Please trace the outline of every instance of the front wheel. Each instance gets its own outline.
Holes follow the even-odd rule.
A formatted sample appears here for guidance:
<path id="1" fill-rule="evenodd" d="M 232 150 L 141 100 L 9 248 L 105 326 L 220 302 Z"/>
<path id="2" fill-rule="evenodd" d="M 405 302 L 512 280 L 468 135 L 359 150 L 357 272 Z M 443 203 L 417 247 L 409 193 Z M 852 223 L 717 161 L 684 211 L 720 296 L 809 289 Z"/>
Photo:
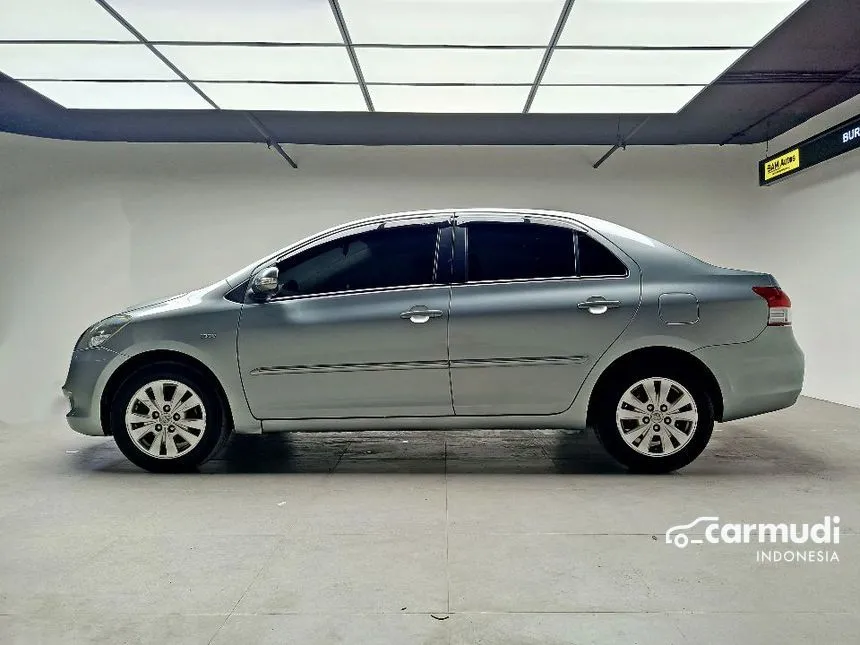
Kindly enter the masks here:
<path id="1" fill-rule="evenodd" d="M 644 368 L 630 371 L 615 379 L 605 390 L 599 404 L 595 427 L 599 440 L 613 457 L 632 470 L 655 473 L 669 472 L 686 466 L 699 456 L 709 441 L 713 430 L 714 414 L 712 401 L 695 377 L 682 369 Z"/>
<path id="2" fill-rule="evenodd" d="M 116 443 L 127 458 L 140 467 L 153 472 L 180 472 L 192 470 L 214 455 L 228 435 L 222 401 L 204 376 L 194 369 L 174 363 L 157 363 L 141 369 L 130 376 L 119 389 L 111 405 L 110 424 Z"/>

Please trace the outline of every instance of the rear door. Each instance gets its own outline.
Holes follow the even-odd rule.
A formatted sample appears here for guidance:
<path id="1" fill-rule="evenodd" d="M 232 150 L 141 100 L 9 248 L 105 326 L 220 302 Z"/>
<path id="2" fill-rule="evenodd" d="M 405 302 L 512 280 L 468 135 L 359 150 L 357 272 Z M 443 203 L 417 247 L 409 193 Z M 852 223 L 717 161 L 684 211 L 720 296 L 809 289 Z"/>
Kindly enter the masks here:
<path id="1" fill-rule="evenodd" d="M 606 242 L 576 230 L 570 222 L 548 218 L 496 215 L 457 217 L 456 232 L 457 283 L 452 286 L 449 328 L 449 349 L 454 410 L 457 415 L 518 415 L 559 413 L 567 409 L 592 366 L 621 333 L 637 311 L 640 299 L 639 271 L 634 262 L 609 249 Z"/>

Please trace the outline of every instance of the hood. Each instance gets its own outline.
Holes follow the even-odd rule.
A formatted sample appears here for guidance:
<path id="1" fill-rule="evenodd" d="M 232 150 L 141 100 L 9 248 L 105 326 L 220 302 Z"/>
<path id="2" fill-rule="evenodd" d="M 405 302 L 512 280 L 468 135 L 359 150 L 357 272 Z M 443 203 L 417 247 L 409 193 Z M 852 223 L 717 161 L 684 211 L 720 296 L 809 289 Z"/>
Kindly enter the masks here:
<path id="1" fill-rule="evenodd" d="M 129 313 L 153 307 L 179 299 L 189 295 L 189 292 L 184 293 L 151 301 L 142 302 L 128 307 L 122 310 L 122 313 Z"/>
<path id="2" fill-rule="evenodd" d="M 198 306 L 204 299 L 221 298 L 231 287 L 225 279 L 213 284 L 188 292 L 148 302 L 142 303 L 126 308 L 122 313 L 130 314 L 134 317 L 141 317 L 160 314 Z"/>

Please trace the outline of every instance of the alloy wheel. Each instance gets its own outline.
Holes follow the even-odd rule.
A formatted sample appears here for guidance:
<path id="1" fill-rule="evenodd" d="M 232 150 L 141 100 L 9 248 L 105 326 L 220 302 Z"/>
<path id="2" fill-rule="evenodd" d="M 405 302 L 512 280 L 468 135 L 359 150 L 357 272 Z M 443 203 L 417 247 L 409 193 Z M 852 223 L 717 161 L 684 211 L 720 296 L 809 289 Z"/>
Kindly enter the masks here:
<path id="1" fill-rule="evenodd" d="M 126 431 L 136 447 L 149 456 L 160 459 L 175 459 L 188 453 L 199 443 L 206 430 L 206 410 L 200 395 L 187 385 L 175 380 L 157 380 L 146 384 L 135 392 L 127 405 L 124 419 Z"/>
<path id="2" fill-rule="evenodd" d="M 627 389 L 621 397 L 616 408 L 616 426 L 626 444 L 640 454 L 650 457 L 664 457 L 678 452 L 688 444 L 694 435 L 699 419 L 696 403 L 689 390 L 675 380 L 663 377 L 653 377 L 640 380 Z"/>

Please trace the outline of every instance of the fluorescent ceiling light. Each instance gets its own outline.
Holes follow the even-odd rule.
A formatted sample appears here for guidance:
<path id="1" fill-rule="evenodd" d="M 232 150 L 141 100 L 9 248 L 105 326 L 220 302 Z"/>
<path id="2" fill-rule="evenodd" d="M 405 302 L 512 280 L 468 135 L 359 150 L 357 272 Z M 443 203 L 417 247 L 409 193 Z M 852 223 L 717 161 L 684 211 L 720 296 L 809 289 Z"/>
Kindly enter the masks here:
<path id="1" fill-rule="evenodd" d="M 149 40 L 221 41 L 226 42 L 253 41 L 320 43 L 342 43 L 341 37 L 327 0 L 110 0 L 110 4 Z"/>
<path id="2" fill-rule="evenodd" d="M 560 45 L 627 46 L 729 46 L 752 47 L 802 4 L 802 0 L 575 0 L 559 42 Z"/>
<path id="3" fill-rule="evenodd" d="M 224 83 L 198 83 L 199 88 L 223 109 L 246 110 L 328 111 L 368 111 L 358 84 L 346 85 L 316 84 L 312 85 L 296 84 Z"/>
<path id="4" fill-rule="evenodd" d="M 505 84 L 532 83 L 544 53 L 543 49 L 515 49 L 511 50 L 448 48 L 412 49 L 382 48 L 357 48 L 356 52 L 366 80 L 371 83 L 495 83 Z"/>
<path id="5" fill-rule="evenodd" d="M 139 80 L 173 80 L 178 76 L 142 44 L 0 44 L 0 71 L 16 79 L 116 79 Z"/>
<path id="6" fill-rule="evenodd" d="M 521 86 L 419 86 L 397 85 L 371 85 L 369 89 L 376 112 L 443 113 L 516 113 L 522 111 L 530 88 Z"/>
<path id="7" fill-rule="evenodd" d="M 605 85 L 628 84 L 695 84 L 702 85 L 709 84 L 738 59 L 746 50 L 555 50 L 541 83 L 548 84 L 584 84 Z"/>
<path id="8" fill-rule="evenodd" d="M 356 83 L 357 79 L 345 47 L 259 47 L 237 46 L 169 46 L 159 45 L 158 49 L 185 74 L 193 80 L 311 81 L 344 82 Z"/>
<path id="9" fill-rule="evenodd" d="M 565 113 L 610 114 L 633 113 L 637 114 L 658 113 L 676 113 L 704 87 L 682 86 L 540 86 L 529 113 Z"/>
<path id="10" fill-rule="evenodd" d="M 30 81 L 23 83 L 41 94 L 67 108 L 100 109 L 212 109 L 206 102 L 184 82 L 156 82 L 146 83 L 124 82 L 80 82 L 46 81 Z"/>
<path id="11" fill-rule="evenodd" d="M 547 46 L 564 5 L 562 0 L 341 0 L 340 4 L 352 41 L 356 44 L 372 44 L 523 45 Z"/>
<path id="12" fill-rule="evenodd" d="M 133 36 L 93 0 L 0 0 L 0 40 L 57 40 L 61 39 L 96 40 L 134 40 Z"/>

